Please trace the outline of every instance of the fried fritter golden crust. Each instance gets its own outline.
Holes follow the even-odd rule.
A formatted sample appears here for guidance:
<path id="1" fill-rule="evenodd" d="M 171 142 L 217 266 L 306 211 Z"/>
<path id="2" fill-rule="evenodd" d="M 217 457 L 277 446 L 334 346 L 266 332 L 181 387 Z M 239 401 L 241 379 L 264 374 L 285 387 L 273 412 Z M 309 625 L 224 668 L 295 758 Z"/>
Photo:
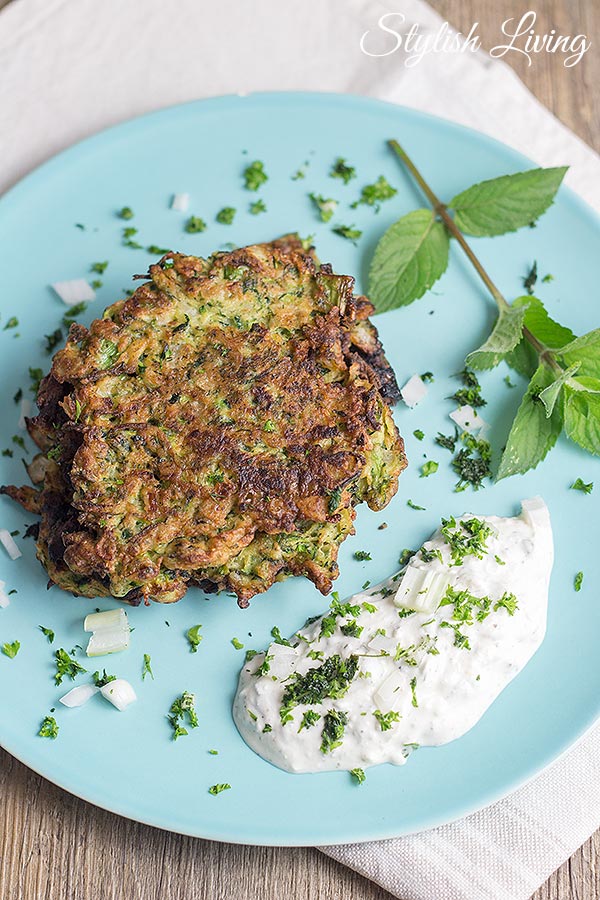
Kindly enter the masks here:
<path id="1" fill-rule="evenodd" d="M 364 500 L 373 509 L 382 509 L 396 492 L 398 476 L 406 464 L 402 443 L 387 404 L 398 397 L 396 382 L 368 316 L 374 309 L 365 297 L 353 297 L 353 278 L 334 274 L 295 236 L 215 255 L 208 260 L 171 253 L 149 269 L 149 279 L 128 299 L 115 303 L 87 329 L 73 325 L 65 348 L 58 352 L 38 394 L 39 415 L 29 423 L 29 432 L 52 459 L 37 501 L 26 488 L 4 490 L 42 510 L 37 553 L 56 585 L 85 596 L 110 595 L 132 602 L 151 599 L 169 603 L 182 597 L 190 583 L 209 589 L 233 589 L 241 606 L 275 581 L 292 574 L 306 575 L 325 594 L 337 575 L 338 545 L 353 531 L 354 505 Z"/>

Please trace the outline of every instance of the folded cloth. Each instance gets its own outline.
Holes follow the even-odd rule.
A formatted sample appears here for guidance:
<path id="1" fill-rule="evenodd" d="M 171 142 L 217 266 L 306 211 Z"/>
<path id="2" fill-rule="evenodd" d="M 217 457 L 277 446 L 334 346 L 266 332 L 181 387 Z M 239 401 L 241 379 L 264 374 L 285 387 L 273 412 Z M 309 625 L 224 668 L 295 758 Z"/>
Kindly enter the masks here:
<path id="1" fill-rule="evenodd" d="M 403 48 L 386 56 L 370 56 L 360 50 L 361 36 L 370 31 L 370 39 L 394 41 L 377 24 L 382 14 L 403 9 L 403 33 L 415 22 L 423 33 L 435 34 L 443 22 L 422 0 L 404 0 L 396 7 L 374 0 L 330 0 L 315 5 L 301 0 L 256 0 L 252 3 L 230 0 L 208 3 L 185 0 L 169 5 L 162 0 L 102 0 L 16 0 L 0 13 L 0 78 L 4 96 L 0 111 L 0 193 L 51 155 L 98 130 L 153 109 L 205 96 L 263 90 L 320 90 L 364 94 L 422 109 L 476 128 L 515 147 L 542 165 L 571 164 L 566 181 L 600 212 L 600 158 L 549 113 L 524 86 L 508 66 L 481 53 L 428 53 L 418 64 L 407 66 Z M 600 824 L 600 727 L 596 729 L 536 780 L 494 805 L 453 824 L 395 840 L 328 848 L 324 851 L 405 900 L 525 900 Z"/>

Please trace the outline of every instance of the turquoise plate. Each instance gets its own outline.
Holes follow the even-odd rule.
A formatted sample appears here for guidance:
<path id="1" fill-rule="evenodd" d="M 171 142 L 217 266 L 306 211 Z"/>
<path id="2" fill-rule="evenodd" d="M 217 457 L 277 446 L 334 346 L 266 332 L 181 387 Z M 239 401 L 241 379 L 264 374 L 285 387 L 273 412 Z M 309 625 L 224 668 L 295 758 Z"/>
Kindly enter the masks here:
<path id="1" fill-rule="evenodd" d="M 497 800 L 540 772 L 590 728 L 600 712 L 600 668 L 598 661 L 600 557 L 597 547 L 600 519 L 597 497 L 568 489 L 575 477 L 600 482 L 599 463 L 562 438 L 539 470 L 473 492 L 455 493 L 449 453 L 433 443 L 438 430 L 450 432 L 451 395 L 466 353 L 484 338 L 493 320 L 494 306 L 455 246 L 448 271 L 432 292 L 409 307 L 376 317 L 376 323 L 401 385 L 414 372 L 433 371 L 436 377 L 425 400 L 413 411 L 399 403 L 394 417 L 405 438 L 410 462 L 394 501 L 379 515 L 359 507 L 355 535 L 341 548 L 338 590 L 343 597 L 396 571 L 400 550 L 419 545 L 448 513 L 515 514 L 521 498 L 541 493 L 552 512 L 557 556 L 551 584 L 548 635 L 536 656 L 468 735 L 444 747 L 418 750 L 403 768 L 385 765 L 369 770 L 366 783 L 358 788 L 346 772 L 292 776 L 269 765 L 247 748 L 235 729 L 230 709 L 243 656 L 230 642 L 235 636 L 248 648 L 264 648 L 274 623 L 287 635 L 328 604 L 308 582 L 297 578 L 275 586 L 242 611 L 229 596 L 209 598 L 194 588 L 177 605 L 127 609 L 134 630 L 129 652 L 84 664 L 91 671 L 99 665 L 133 682 L 140 700 L 122 714 L 97 697 L 82 709 L 55 711 L 61 734 L 53 741 L 36 736 L 41 721 L 71 684 L 53 685 L 53 650 L 85 644 L 81 621 L 88 611 L 117 605 L 109 601 L 88 601 L 46 588 L 46 576 L 35 558 L 33 540 L 23 540 L 24 526 L 34 521 L 6 497 L 0 498 L 0 526 L 18 530 L 23 557 L 12 563 L 1 548 L 1 578 L 15 591 L 10 607 L 0 611 L 0 642 L 19 640 L 22 648 L 14 660 L 0 654 L 0 741 L 7 750 L 43 776 L 92 803 L 144 823 L 204 838 L 252 844 L 295 845 L 361 841 L 396 836 L 446 823 Z M 55 281 L 88 276 L 92 262 L 109 260 L 102 287 L 83 320 L 87 322 L 132 286 L 131 274 L 145 271 L 153 256 L 122 246 L 121 227 L 135 224 L 140 242 L 205 255 L 231 241 L 238 245 L 269 240 L 291 230 L 313 235 L 320 259 L 355 277 L 364 291 L 368 264 L 378 238 L 390 223 L 423 201 L 386 146 L 387 138 L 399 138 L 443 199 L 478 180 L 530 167 L 528 159 L 480 134 L 420 113 L 354 96 L 278 93 L 213 99 L 166 109 L 108 130 L 68 150 L 34 172 L 0 201 L 0 243 L 4 257 L 0 318 L 2 446 L 15 450 L 13 458 L 1 456 L 1 483 L 23 483 L 22 451 L 10 439 L 18 430 L 19 409 L 12 400 L 19 387 L 30 397 L 28 366 L 48 368 L 41 335 L 53 333 L 66 309 L 48 286 Z M 550 312 L 579 334 L 597 326 L 597 260 L 600 235 L 599 218 L 564 188 L 536 228 L 473 244 L 493 277 L 510 298 L 523 293 L 522 278 L 534 260 L 555 278 L 538 289 Z M 511 372 L 518 389 L 507 387 L 503 365 L 482 378 L 493 445 L 501 448 L 525 384 Z M 200 727 L 173 743 L 165 716 L 173 699 L 185 689 L 196 693 Z M 333 223 L 358 226 L 364 232 L 356 247 L 317 219 L 307 195 L 310 190 L 341 201 Z M 369 207 L 349 208 L 363 186 L 382 173 L 399 191 L 378 213 Z M 168 208 L 173 191 L 191 193 L 190 211 L 210 223 L 204 234 L 190 235 L 183 232 L 184 216 Z M 257 196 L 243 189 L 242 170 L 253 159 L 263 159 L 270 179 Z M 341 155 L 357 168 L 358 177 L 346 185 L 327 176 L 333 160 Z M 204 639 L 196 655 L 189 652 L 184 631 L 201 622 Z M 233 226 L 217 224 L 214 216 L 224 205 L 238 208 Z M 439 472 L 425 480 L 418 475 L 424 458 L 439 460 Z M 155 680 L 140 680 L 144 653 L 151 654 Z M 260 195 L 269 211 L 251 216 L 247 207 Z M 136 211 L 130 224 L 115 216 L 124 204 Z M 582 591 L 575 594 L 572 579 L 579 569 L 586 571 Z M 207 787 L 229 781 L 232 789 L 213 797 Z M 41 623 L 57 632 L 52 647 L 38 628 Z M 358 548 L 373 554 L 370 563 L 352 559 Z M 2 330 L 12 316 L 19 317 L 19 327 Z M 421 443 L 412 436 L 417 427 L 426 433 Z M 409 498 L 427 511 L 407 508 Z M 305 178 L 290 177 L 301 167 Z"/>

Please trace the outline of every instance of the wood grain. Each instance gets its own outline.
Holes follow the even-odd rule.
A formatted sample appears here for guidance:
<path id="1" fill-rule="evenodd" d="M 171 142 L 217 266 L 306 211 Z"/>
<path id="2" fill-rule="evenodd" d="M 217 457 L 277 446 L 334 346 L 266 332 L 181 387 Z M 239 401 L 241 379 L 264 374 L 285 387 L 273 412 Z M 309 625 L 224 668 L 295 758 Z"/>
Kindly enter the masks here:
<path id="1" fill-rule="evenodd" d="M 4 900 L 185 900 L 239 898 L 243 900 L 372 900 L 389 896 L 375 885 L 313 849 L 257 848 L 221 844 L 182 837 L 125 820 L 86 804 L 48 783 L 0 749 L 0 897 Z M 542 53 L 529 67 L 526 60 L 515 55 L 507 59 L 536 96 L 587 143 L 600 150 L 600 104 L 594 102 L 600 78 L 600 55 L 596 47 L 600 36 L 600 2 L 596 0 L 460 0 L 430 0 L 433 7 L 463 33 L 476 21 L 486 49 L 501 42 L 501 22 L 533 8 L 538 15 L 538 28 L 543 34 L 553 27 L 561 34 L 585 33 L 596 45 L 575 68 L 565 69 L 559 57 Z M 600 896 L 600 835 L 599 831 L 537 891 L 532 900 L 598 900 Z M 9 0 L 0 0 L 1 9 Z"/>

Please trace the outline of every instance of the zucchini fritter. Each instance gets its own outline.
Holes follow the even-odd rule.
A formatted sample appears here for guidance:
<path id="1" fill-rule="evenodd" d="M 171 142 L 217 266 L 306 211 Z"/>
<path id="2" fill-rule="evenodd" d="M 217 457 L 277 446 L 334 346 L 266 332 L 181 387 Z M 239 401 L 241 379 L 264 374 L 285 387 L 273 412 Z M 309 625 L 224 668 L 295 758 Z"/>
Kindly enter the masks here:
<path id="1" fill-rule="evenodd" d="M 37 554 L 55 584 L 79 596 L 111 595 L 131 603 L 180 600 L 190 583 L 208 590 L 231 589 L 240 605 L 288 575 L 305 575 L 325 594 L 338 574 L 337 556 L 340 543 L 353 531 L 354 505 L 365 500 L 373 510 L 383 509 L 397 490 L 398 476 L 406 464 L 403 445 L 388 407 L 398 396 L 396 381 L 368 316 L 374 309 L 366 298 L 353 295 L 353 277 L 334 274 L 293 234 L 272 242 L 215 254 L 207 260 L 170 252 L 149 269 L 149 278 L 130 298 L 111 305 L 88 329 L 73 324 L 65 348 L 58 351 L 38 393 L 39 415 L 28 422 L 29 433 L 49 458 L 35 468 L 43 487 L 1 488 L 41 517 Z"/>

